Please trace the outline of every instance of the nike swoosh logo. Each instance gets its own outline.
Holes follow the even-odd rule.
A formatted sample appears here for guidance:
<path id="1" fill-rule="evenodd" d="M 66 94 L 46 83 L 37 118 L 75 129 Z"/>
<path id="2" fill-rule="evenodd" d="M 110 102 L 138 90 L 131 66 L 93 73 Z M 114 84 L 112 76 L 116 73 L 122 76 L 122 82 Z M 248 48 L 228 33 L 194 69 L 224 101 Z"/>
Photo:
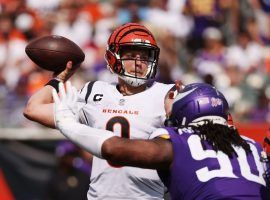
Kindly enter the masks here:
<path id="1" fill-rule="evenodd" d="M 178 93 L 178 94 L 175 98 L 173 103 L 174 103 L 179 100 L 185 97 L 191 93 L 198 88 L 196 87 L 194 88 L 193 89 L 183 93 Z"/>

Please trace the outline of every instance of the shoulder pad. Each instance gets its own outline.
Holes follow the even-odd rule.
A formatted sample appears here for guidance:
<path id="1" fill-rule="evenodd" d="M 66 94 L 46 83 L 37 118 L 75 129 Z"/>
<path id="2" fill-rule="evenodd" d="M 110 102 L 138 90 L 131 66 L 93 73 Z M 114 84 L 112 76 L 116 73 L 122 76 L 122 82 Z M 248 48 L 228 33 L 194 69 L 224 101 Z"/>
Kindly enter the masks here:
<path id="1" fill-rule="evenodd" d="M 153 139 L 159 137 L 166 139 L 169 139 L 170 138 L 169 133 L 166 129 L 162 128 L 160 128 L 156 129 L 150 136 L 149 139 Z M 169 138 L 166 138 L 167 137 Z"/>

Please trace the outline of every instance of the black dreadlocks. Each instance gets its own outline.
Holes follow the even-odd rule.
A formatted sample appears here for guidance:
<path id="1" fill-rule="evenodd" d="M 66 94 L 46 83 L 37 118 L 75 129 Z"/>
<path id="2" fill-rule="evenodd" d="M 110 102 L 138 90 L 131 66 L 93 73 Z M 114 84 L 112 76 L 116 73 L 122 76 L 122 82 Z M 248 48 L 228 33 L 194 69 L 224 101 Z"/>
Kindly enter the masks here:
<path id="1" fill-rule="evenodd" d="M 234 146 L 243 148 L 247 154 L 251 152 L 249 144 L 239 135 L 238 131 L 235 127 L 231 127 L 219 124 L 215 124 L 210 120 L 204 120 L 204 122 L 202 125 L 194 126 L 189 126 L 196 132 L 194 133 L 199 135 L 201 139 L 203 147 L 206 148 L 204 140 L 205 141 L 209 143 L 213 148 L 216 151 L 220 150 L 231 158 L 232 158 L 234 154 L 238 157 L 238 156 L 233 147 Z"/>

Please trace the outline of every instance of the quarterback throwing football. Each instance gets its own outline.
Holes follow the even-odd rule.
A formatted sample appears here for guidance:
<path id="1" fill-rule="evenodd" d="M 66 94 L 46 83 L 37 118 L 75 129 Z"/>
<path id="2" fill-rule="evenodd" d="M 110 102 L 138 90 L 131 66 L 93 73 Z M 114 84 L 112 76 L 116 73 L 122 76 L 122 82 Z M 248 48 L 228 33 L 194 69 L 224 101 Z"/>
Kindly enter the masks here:
<path id="1" fill-rule="evenodd" d="M 165 118 L 164 100 L 167 93 L 174 86 L 155 82 L 149 83 L 156 75 L 159 56 L 159 49 L 155 40 L 151 32 L 145 27 L 136 23 L 128 23 L 117 28 L 111 35 L 108 41 L 108 45 L 105 56 L 108 66 L 111 72 L 119 75 L 118 84 L 110 84 L 102 81 L 88 82 L 80 92 L 78 100 L 72 109 L 80 122 L 95 128 L 108 130 L 113 132 L 116 136 L 133 139 L 147 139 L 154 130 L 163 126 Z M 141 199 L 163 199 L 164 190 L 164 186 L 155 170 L 130 167 L 115 166 L 97 157 L 94 157 L 90 181 L 91 181 L 88 193 L 88 199 Z M 66 69 L 30 98 L 23 114 L 29 119 L 40 123 L 46 126 L 55 128 L 53 113 L 53 101 L 51 92 L 52 88 L 58 89 L 58 82 L 66 82 L 70 76 L 75 72 L 71 70 L 72 64 L 69 62 Z"/>

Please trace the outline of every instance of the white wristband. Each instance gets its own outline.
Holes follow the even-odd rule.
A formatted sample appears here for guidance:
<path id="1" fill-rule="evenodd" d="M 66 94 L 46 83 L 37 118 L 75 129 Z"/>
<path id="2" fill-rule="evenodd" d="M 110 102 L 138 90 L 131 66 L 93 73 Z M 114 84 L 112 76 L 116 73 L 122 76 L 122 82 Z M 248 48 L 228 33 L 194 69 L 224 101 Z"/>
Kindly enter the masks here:
<path id="1" fill-rule="evenodd" d="M 113 132 L 101 129 L 98 129 L 87 126 L 83 124 L 72 122 L 74 123 L 60 123 L 58 128 L 64 136 L 65 136 L 70 140 L 85 150 L 96 156 L 100 158 L 102 158 L 102 154 L 101 150 L 103 142 L 106 140 L 110 138 L 115 136 Z"/>

